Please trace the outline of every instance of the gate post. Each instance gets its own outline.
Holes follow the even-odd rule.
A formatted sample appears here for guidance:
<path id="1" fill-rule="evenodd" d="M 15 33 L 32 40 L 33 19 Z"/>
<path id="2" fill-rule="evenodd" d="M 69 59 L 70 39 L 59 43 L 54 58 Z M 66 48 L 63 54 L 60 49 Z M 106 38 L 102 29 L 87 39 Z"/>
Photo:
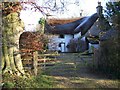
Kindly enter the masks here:
<path id="1" fill-rule="evenodd" d="M 37 71 L 38 61 L 38 52 L 36 51 L 34 52 L 33 53 L 33 69 L 34 75 L 37 75 Z"/>

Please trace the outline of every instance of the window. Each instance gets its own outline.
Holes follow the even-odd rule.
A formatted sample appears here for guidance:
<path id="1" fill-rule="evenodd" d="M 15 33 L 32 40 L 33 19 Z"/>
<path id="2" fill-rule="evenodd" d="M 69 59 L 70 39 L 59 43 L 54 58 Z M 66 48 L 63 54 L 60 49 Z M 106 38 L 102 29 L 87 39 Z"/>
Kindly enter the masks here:
<path id="1" fill-rule="evenodd" d="M 64 35 L 59 35 L 59 38 L 64 38 Z"/>

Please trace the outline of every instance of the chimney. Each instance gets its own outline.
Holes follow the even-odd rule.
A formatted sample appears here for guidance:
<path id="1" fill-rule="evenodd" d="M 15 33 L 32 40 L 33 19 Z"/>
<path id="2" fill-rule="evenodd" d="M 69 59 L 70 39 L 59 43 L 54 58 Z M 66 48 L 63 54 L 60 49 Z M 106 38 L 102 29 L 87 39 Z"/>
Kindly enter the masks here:
<path id="1" fill-rule="evenodd" d="M 98 2 L 98 6 L 96 7 L 98 16 L 101 17 L 103 17 L 103 13 L 102 15 L 103 11 L 103 7 L 101 6 L 101 2 Z"/>

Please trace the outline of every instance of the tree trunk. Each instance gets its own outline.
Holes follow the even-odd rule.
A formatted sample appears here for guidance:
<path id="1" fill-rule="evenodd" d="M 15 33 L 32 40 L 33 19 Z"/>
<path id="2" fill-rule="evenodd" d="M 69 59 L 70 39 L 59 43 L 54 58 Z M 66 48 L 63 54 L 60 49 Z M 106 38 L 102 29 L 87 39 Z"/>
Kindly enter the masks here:
<path id="1" fill-rule="evenodd" d="M 16 54 L 14 54 L 14 58 L 16 66 L 18 70 L 21 74 L 24 74 L 24 68 L 23 70 L 22 60 L 21 62 L 22 58 L 21 60 L 21 54 L 19 52 L 19 48 L 18 47 L 14 47 L 14 52 L 18 53 Z"/>
<path id="2" fill-rule="evenodd" d="M 2 58 L 1 65 L 1 72 L 4 68 L 5 64 L 4 56 L 1 55 L 0 58 Z M 2 50 L 1 49 L 1 51 L 2 51 Z"/>
<path id="3" fill-rule="evenodd" d="M 17 12 L 13 12 L 15 13 L 11 13 L 6 16 L 3 17 L 3 38 L 2 43 L 3 41 L 3 46 L 1 47 L 3 47 L 2 51 L 3 55 L 2 61 L 3 73 L 10 72 L 12 74 L 23 75 L 25 74 L 24 71 L 22 64 L 21 57 L 19 49 L 19 41 L 20 35 L 23 31 L 23 24 L 20 20 L 20 18 Z"/>
<path id="4" fill-rule="evenodd" d="M 3 34 L 3 39 L 2 37 L 3 43 L 2 49 L 3 47 L 2 51 L 3 53 L 2 57 L 4 58 L 2 58 L 4 62 L 4 64 L 5 66 L 4 65 L 5 69 L 3 72 L 4 72 L 4 73 L 8 71 L 9 72 L 11 73 L 12 71 L 11 72 L 10 61 L 8 51 L 7 42 L 5 37 L 6 37 L 4 33 Z"/>
<path id="5" fill-rule="evenodd" d="M 16 67 L 14 63 L 14 58 L 13 54 L 14 48 L 12 47 L 10 48 L 9 49 L 9 57 L 12 70 L 13 72 L 14 70 L 16 74 L 17 71 Z"/>
<path id="6" fill-rule="evenodd" d="M 24 74 L 23 66 L 22 65 L 21 56 L 19 50 L 18 44 L 20 44 L 18 43 L 16 44 L 18 45 L 13 46 L 10 46 L 6 44 L 9 42 L 5 41 L 8 39 L 4 38 L 3 41 L 3 60 L 5 64 L 3 65 L 5 65 L 4 68 L 5 66 L 3 73 L 9 72 L 12 73 L 16 73 L 17 75 Z M 17 39 L 18 39 L 18 42 L 19 42 L 19 37 L 21 36 L 19 34 L 17 38 L 15 37 L 13 37 Z M 17 41 L 17 40 L 14 40 L 16 41 Z"/>

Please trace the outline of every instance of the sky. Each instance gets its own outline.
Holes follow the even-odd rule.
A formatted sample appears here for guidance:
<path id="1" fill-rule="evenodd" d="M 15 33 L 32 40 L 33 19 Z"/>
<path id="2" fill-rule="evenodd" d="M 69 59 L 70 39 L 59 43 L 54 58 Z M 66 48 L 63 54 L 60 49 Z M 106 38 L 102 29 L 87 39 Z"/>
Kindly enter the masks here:
<path id="1" fill-rule="evenodd" d="M 83 16 L 89 16 L 95 13 L 96 13 L 96 8 L 98 4 L 98 1 L 101 1 L 102 3 L 102 6 L 105 6 L 105 3 L 102 2 L 105 1 L 106 0 L 82 0 L 79 4 L 79 6 L 77 6 L 73 4 L 67 6 L 68 11 L 66 11 L 63 13 L 55 13 L 51 12 L 53 13 L 49 12 L 53 15 L 54 18 L 68 18 L 79 17 L 80 15 L 80 11 L 83 10 Z M 25 25 L 26 32 L 27 31 L 34 31 L 36 26 L 37 25 L 40 18 L 44 16 L 41 14 L 41 12 L 36 11 L 35 13 L 34 10 L 22 10 L 21 13 L 20 18 L 24 21 Z M 73 1 L 75 0 L 68 0 L 72 2 Z M 37 3 L 39 3 L 42 1 L 40 0 L 41 1 Z"/>

